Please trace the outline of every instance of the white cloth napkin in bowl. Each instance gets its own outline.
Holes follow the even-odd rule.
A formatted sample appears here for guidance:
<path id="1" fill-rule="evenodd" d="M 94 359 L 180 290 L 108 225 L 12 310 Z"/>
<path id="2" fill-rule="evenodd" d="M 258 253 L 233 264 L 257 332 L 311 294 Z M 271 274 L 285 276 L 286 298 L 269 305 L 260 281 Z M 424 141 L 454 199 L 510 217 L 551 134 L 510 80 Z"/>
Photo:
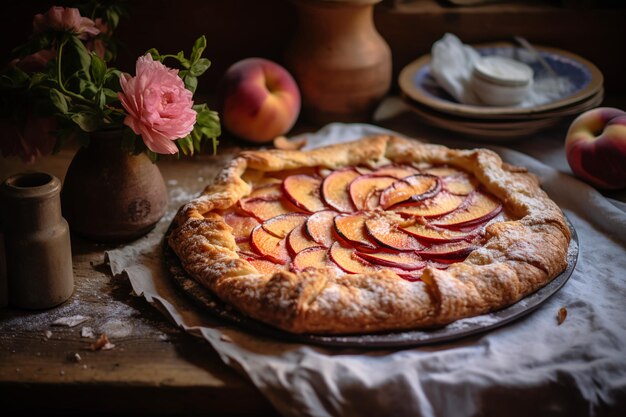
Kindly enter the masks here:
<path id="1" fill-rule="evenodd" d="M 447 33 L 432 45 L 430 71 L 436 82 L 440 86 L 460 103 L 472 105 L 483 105 L 479 99 L 469 86 L 474 64 L 481 56 L 474 48 L 465 44 L 455 35 Z M 568 77 L 559 75 L 553 76 L 546 74 L 535 74 L 534 81 L 527 96 L 518 106 L 523 108 L 541 105 L 566 97 L 574 91 L 575 87 Z M 525 50 L 514 51 L 516 56 L 511 56 L 514 50 L 501 49 L 497 54 L 518 60 L 530 65 L 536 61 L 536 57 L 531 53 Z"/>

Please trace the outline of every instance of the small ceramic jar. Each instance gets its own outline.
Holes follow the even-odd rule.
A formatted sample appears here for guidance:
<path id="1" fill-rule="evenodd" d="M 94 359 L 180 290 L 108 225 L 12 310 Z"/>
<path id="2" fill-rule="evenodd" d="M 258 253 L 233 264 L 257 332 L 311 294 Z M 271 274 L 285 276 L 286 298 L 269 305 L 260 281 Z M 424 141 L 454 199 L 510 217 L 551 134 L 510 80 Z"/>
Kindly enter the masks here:
<path id="1" fill-rule="evenodd" d="M 470 82 L 470 86 L 477 96 L 484 104 L 494 106 L 513 106 L 522 102 L 527 96 L 533 82 L 533 72 L 532 68 L 521 62 L 503 57 L 493 56 L 480 58 L 474 65 Z"/>
<path id="2" fill-rule="evenodd" d="M 61 183 L 59 179 L 46 173 L 18 174 L 9 178 L 0 186 L 2 205 L 2 215 L 8 285 L 8 304 L 21 308 L 36 309 L 50 308 L 64 302 L 71 296 L 74 287 L 69 229 L 68 225 L 61 213 L 60 197 Z"/>

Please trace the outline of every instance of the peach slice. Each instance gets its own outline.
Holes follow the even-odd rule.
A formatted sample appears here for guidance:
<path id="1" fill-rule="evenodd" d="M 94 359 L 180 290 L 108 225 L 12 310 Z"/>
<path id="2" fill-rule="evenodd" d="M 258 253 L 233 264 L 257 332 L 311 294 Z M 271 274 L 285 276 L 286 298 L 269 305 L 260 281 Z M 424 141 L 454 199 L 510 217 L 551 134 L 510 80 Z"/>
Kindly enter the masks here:
<path id="1" fill-rule="evenodd" d="M 259 187 L 255 187 L 247 198 L 262 198 L 270 200 L 271 199 L 277 199 L 281 197 L 282 195 L 281 183 L 275 184 L 264 185 Z"/>
<path id="2" fill-rule="evenodd" d="M 370 253 L 356 252 L 357 256 L 365 260 L 378 265 L 396 268 L 407 271 L 411 271 L 421 269 L 425 267 L 426 263 L 422 260 L 420 256 L 413 252 L 406 252 L 392 253 L 384 252 Z"/>
<path id="3" fill-rule="evenodd" d="M 375 176 L 370 174 L 358 177 L 351 182 L 349 186 L 349 194 L 357 210 L 369 210 L 378 206 L 380 195 L 383 191 L 398 179 L 390 176 Z"/>
<path id="4" fill-rule="evenodd" d="M 491 195 L 480 191 L 475 191 L 467 197 L 461 207 L 454 211 L 432 222 L 433 225 L 438 226 L 453 227 L 457 228 L 462 227 L 466 227 L 479 224 L 487 221 L 499 214 L 502 209 L 502 205 L 498 199 Z"/>
<path id="5" fill-rule="evenodd" d="M 320 190 L 322 181 L 320 177 L 304 174 L 299 174 L 297 175 L 292 175 L 284 179 L 282 186 L 284 193 L 289 200 L 298 207 L 310 213 L 324 210 L 326 207 L 320 196 Z"/>
<path id="6" fill-rule="evenodd" d="M 295 211 L 301 211 L 298 209 L 294 210 L 292 209 L 293 205 L 282 199 L 249 198 L 245 198 L 240 200 L 239 204 L 242 210 L 247 214 L 255 217 L 261 221 L 264 221 L 276 216 L 289 213 Z"/>
<path id="7" fill-rule="evenodd" d="M 414 236 L 421 240 L 437 243 L 443 243 L 454 242 L 473 238 L 480 231 L 477 229 L 473 229 L 469 231 L 464 231 L 447 229 L 427 224 L 414 223 L 406 227 L 401 227 L 401 230 Z"/>
<path id="8" fill-rule="evenodd" d="M 349 184 L 360 175 L 354 168 L 348 168 L 335 171 L 329 175 L 323 180 L 322 187 L 322 196 L 326 203 L 337 211 L 349 213 L 355 211 L 355 207 L 350 196 L 348 189 Z"/>
<path id="9" fill-rule="evenodd" d="M 306 233 L 304 225 L 294 228 L 287 236 L 287 247 L 291 255 L 294 256 L 303 250 L 312 247 L 316 247 L 320 245 L 311 239 Z"/>
<path id="10" fill-rule="evenodd" d="M 466 241 L 459 241 L 461 242 L 448 243 L 436 245 L 433 245 L 423 250 L 416 252 L 423 258 L 436 261 L 442 263 L 453 263 L 462 261 L 473 251 L 478 247 L 474 243 Z"/>
<path id="11" fill-rule="evenodd" d="M 476 178 L 470 177 L 466 174 L 459 174 L 461 175 L 450 176 L 442 179 L 443 187 L 445 190 L 452 194 L 464 196 L 468 195 L 477 189 L 480 184 Z"/>
<path id="12" fill-rule="evenodd" d="M 441 190 L 441 185 L 438 177 L 426 174 L 416 174 L 397 181 L 396 181 L 383 191 L 380 196 L 380 205 L 385 209 L 400 203 L 407 204 L 418 202 L 435 196 Z"/>
<path id="13" fill-rule="evenodd" d="M 255 268 L 256 268 L 259 273 L 264 274 L 271 274 L 282 271 L 286 270 L 286 265 L 277 264 L 265 259 L 251 258 L 246 260 Z"/>
<path id="14" fill-rule="evenodd" d="M 365 223 L 367 216 L 363 213 L 355 213 L 353 214 L 343 214 L 335 216 L 333 220 L 335 230 L 339 236 L 341 238 L 348 243 L 356 246 L 360 248 L 366 248 L 372 250 L 377 248 L 368 238 L 366 234 Z"/>
<path id="15" fill-rule="evenodd" d="M 377 243 L 383 247 L 399 251 L 409 251 L 420 250 L 425 247 L 414 237 L 400 229 L 401 223 L 401 219 L 396 219 L 380 216 L 365 220 L 365 226 L 367 234 Z"/>
<path id="16" fill-rule="evenodd" d="M 274 217 L 263 222 L 262 227 L 271 234 L 281 239 L 286 237 L 288 233 L 292 231 L 295 228 L 302 225 L 306 221 L 308 216 L 302 213 L 287 213 Z"/>
<path id="17" fill-rule="evenodd" d="M 393 211 L 403 215 L 410 216 L 435 217 L 444 215 L 453 211 L 460 207 L 464 203 L 465 197 L 451 194 L 447 192 L 441 191 L 432 198 L 421 201 L 417 203 L 403 205 L 399 205 L 393 208 Z"/>
<path id="18" fill-rule="evenodd" d="M 334 242 L 329 251 L 330 259 L 346 272 L 356 274 L 373 273 L 381 269 L 380 267 L 372 264 L 357 256 L 355 249 L 341 246 L 339 242 Z"/>
<path id="19" fill-rule="evenodd" d="M 414 175 L 418 173 L 418 170 L 410 166 L 406 165 L 386 165 L 380 167 L 374 171 L 371 175 L 376 176 L 390 176 L 399 179 L 405 178 Z"/>
<path id="20" fill-rule="evenodd" d="M 306 220 L 305 227 L 307 233 L 314 241 L 323 246 L 328 248 L 336 240 L 333 233 L 334 229 L 334 218 L 340 213 L 330 210 L 325 210 L 314 213 Z"/>
<path id="21" fill-rule="evenodd" d="M 273 262 L 281 264 L 285 264 L 291 260 L 289 253 L 286 247 L 286 239 L 281 239 L 269 233 L 260 225 L 253 229 L 250 242 L 252 249 L 264 258 L 268 259 Z"/>
<path id="22" fill-rule="evenodd" d="M 224 221 L 233 229 L 232 233 L 237 243 L 249 240 L 251 231 L 256 227 L 259 223 L 256 218 L 248 216 L 243 216 L 235 212 L 228 212 L 224 214 Z"/>
<path id="23" fill-rule="evenodd" d="M 327 248 L 316 246 L 318 247 L 311 247 L 303 250 L 296 255 L 293 260 L 292 265 L 294 271 L 298 272 L 310 267 L 317 268 L 321 268 L 328 264 L 329 261 L 328 250 Z"/>

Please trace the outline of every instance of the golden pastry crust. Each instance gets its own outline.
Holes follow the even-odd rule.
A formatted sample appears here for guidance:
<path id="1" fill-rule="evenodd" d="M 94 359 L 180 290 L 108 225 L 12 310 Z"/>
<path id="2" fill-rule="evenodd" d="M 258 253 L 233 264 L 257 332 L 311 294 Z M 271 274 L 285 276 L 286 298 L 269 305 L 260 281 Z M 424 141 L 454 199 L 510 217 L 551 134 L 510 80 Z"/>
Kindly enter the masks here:
<path id="1" fill-rule="evenodd" d="M 169 242 L 188 274 L 225 301 L 246 315 L 293 333 L 356 333 L 434 327 L 510 305 L 546 284 L 565 269 L 570 233 L 561 210 L 540 188 L 536 177 L 525 170 L 502 163 L 498 155 L 486 149 L 459 150 L 386 135 L 380 135 L 348 143 L 306 151 L 273 150 L 244 152 L 234 159 L 200 195 L 179 210 Z M 463 262 L 453 264 L 446 270 L 425 267 L 421 281 L 411 282 L 402 279 L 389 269 L 367 274 L 350 274 L 339 276 L 330 268 L 308 268 L 298 273 L 283 271 L 272 274 L 261 274 L 246 260 L 240 259 L 231 229 L 216 211 L 228 209 L 250 193 L 251 187 L 242 177 L 256 173 L 318 166 L 333 169 L 364 164 L 381 164 L 391 162 L 446 164 L 473 174 L 487 190 L 499 198 L 506 209 L 518 220 L 493 223 L 486 228 L 486 244 L 471 253 Z"/>

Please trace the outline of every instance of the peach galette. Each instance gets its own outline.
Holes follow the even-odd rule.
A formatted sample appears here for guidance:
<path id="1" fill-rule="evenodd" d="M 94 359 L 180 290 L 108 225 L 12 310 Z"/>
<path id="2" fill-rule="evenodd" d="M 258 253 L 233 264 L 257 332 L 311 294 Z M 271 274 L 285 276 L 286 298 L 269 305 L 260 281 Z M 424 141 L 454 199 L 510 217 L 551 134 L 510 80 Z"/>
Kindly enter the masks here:
<path id="1" fill-rule="evenodd" d="M 189 275 L 242 313 L 293 333 L 360 333 L 439 326 L 461 318 L 508 306 L 549 282 L 565 268 L 570 233 L 560 209 L 541 190 L 535 177 L 522 168 L 505 165 L 495 153 L 484 149 L 458 150 L 385 135 L 308 151 L 266 151 L 244 152 L 234 159 L 198 197 L 181 208 L 168 240 Z"/>

